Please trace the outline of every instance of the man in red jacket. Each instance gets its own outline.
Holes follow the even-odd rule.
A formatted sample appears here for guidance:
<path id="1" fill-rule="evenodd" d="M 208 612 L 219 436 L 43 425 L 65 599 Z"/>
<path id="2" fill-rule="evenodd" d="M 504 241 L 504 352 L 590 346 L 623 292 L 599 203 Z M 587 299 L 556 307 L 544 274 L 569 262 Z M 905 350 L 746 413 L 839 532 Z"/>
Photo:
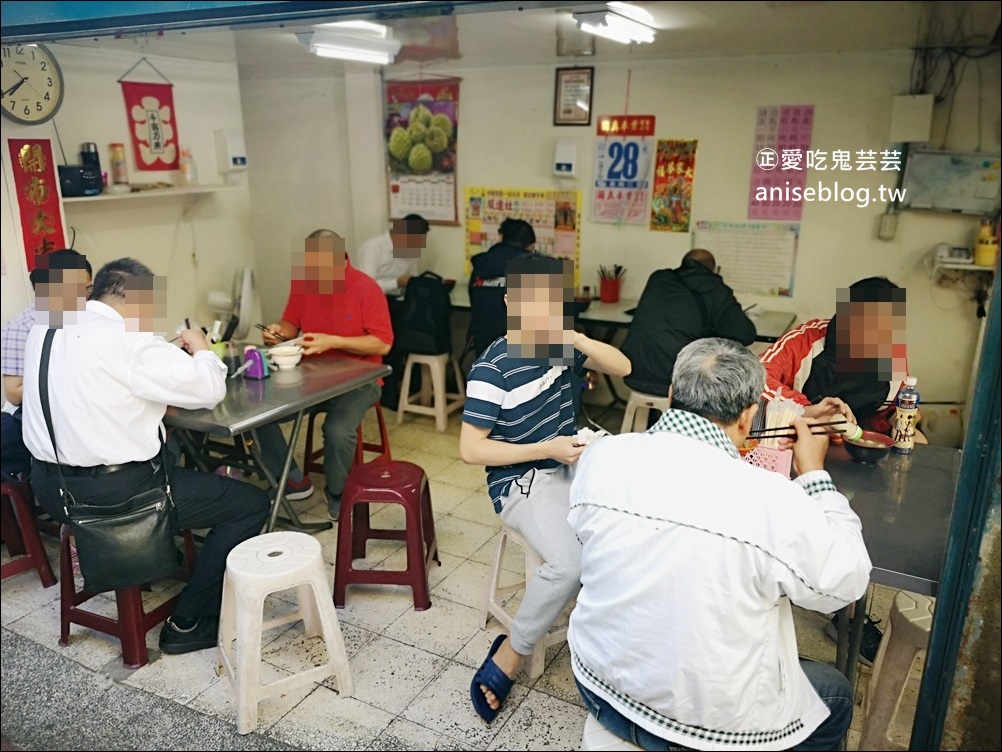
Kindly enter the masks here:
<path id="1" fill-rule="evenodd" d="M 766 402 L 784 397 L 804 406 L 804 415 L 811 418 L 828 418 L 840 415 L 865 429 L 888 434 L 892 426 L 895 398 L 907 374 L 905 343 L 905 290 L 883 277 L 870 277 L 838 291 L 835 317 L 828 319 L 813 319 L 790 331 L 760 356 L 766 371 L 766 387 L 762 395 Z M 880 630 L 866 617 L 859 659 L 866 665 L 872 665 L 882 637 Z M 837 634 L 837 619 L 833 618 L 826 627 L 826 634 L 834 639 Z M 916 442 L 927 443 L 926 438 L 916 431 Z"/>
<path id="2" fill-rule="evenodd" d="M 790 331 L 763 353 L 761 358 L 766 370 L 766 388 L 762 396 L 767 402 L 781 396 L 805 406 L 805 416 L 818 418 L 839 414 L 866 429 L 888 434 L 893 416 L 895 398 L 907 374 L 905 335 L 905 290 L 882 277 L 872 277 L 858 281 L 845 290 L 839 290 L 836 315 L 829 319 L 813 319 Z"/>

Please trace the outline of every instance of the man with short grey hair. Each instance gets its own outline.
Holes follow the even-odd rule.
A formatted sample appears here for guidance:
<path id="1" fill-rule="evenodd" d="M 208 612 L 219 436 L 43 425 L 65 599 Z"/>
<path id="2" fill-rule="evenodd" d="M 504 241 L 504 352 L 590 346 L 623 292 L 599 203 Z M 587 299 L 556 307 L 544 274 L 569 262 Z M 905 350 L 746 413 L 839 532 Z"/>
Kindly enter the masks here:
<path id="1" fill-rule="evenodd" d="M 833 666 L 799 659 L 790 603 L 826 614 L 856 601 L 867 588 L 871 564 L 862 539 L 860 521 L 822 467 L 828 437 L 814 434 L 804 419 L 795 420 L 796 440 L 783 440 L 793 450 L 797 481 L 742 461 L 737 450 L 749 433 L 766 376 L 757 356 L 734 341 L 699 339 L 680 350 L 671 378 L 670 407 L 650 431 L 602 438 L 583 452 L 571 489 L 569 522 L 582 543 L 582 586 L 571 619 L 568 637 L 574 675 L 587 709 L 614 734 L 648 749 L 835 749 L 852 722 L 852 688 Z"/>

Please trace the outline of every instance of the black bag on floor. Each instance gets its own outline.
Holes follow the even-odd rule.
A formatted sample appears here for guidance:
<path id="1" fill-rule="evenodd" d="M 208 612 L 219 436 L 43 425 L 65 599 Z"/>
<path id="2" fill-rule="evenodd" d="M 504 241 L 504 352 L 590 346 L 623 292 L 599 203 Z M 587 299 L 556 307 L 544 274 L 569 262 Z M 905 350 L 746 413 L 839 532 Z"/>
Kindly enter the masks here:
<path id="1" fill-rule="evenodd" d="M 162 444 L 160 459 L 164 477 L 163 485 L 138 494 L 117 504 L 107 505 L 86 505 L 77 503 L 67 488 L 60 469 L 60 493 L 75 541 L 85 591 L 95 593 L 116 590 L 164 578 L 178 569 L 177 551 L 174 540 L 176 527 L 175 507 L 171 496 Z M 56 330 L 50 328 L 46 333 L 42 351 L 39 384 L 42 408 L 58 466 L 61 469 L 54 433 L 49 400 L 48 370 L 51 347 Z"/>

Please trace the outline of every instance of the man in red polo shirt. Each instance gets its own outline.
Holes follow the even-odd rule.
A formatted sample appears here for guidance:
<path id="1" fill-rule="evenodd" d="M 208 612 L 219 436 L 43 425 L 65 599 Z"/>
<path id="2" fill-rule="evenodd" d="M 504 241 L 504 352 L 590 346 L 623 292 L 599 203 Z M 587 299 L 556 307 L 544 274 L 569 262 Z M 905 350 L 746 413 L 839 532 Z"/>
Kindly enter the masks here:
<path id="1" fill-rule="evenodd" d="M 271 345 L 302 335 L 304 356 L 342 356 L 380 363 L 394 340 L 386 298 L 376 281 L 349 265 L 343 238 L 329 230 L 317 230 L 307 238 L 304 253 L 295 258 L 290 296 L 281 321 L 268 326 L 263 333 L 264 344 Z M 355 450 L 356 430 L 368 408 L 380 399 L 381 382 L 368 384 L 322 403 L 317 407 L 327 413 L 323 424 L 324 446 L 324 468 L 329 516 L 333 521 L 338 519 L 341 496 Z M 277 477 L 281 474 L 288 446 L 277 422 L 258 428 L 263 458 L 270 471 Z M 313 492 L 312 482 L 294 465 L 287 484 L 286 499 L 307 499 Z"/>

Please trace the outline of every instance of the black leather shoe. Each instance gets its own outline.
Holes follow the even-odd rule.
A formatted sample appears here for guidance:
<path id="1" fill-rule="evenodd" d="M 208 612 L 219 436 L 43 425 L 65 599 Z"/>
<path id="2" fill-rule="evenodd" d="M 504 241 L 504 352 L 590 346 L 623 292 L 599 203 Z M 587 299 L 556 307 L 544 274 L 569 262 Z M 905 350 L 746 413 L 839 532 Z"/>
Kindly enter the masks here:
<path id="1" fill-rule="evenodd" d="M 219 621 L 218 617 L 203 616 L 199 618 L 195 625 L 188 630 L 182 631 L 173 623 L 172 618 L 168 618 L 162 628 L 159 639 L 159 646 L 162 652 L 173 655 L 181 654 L 215 647 L 217 645 Z"/>

